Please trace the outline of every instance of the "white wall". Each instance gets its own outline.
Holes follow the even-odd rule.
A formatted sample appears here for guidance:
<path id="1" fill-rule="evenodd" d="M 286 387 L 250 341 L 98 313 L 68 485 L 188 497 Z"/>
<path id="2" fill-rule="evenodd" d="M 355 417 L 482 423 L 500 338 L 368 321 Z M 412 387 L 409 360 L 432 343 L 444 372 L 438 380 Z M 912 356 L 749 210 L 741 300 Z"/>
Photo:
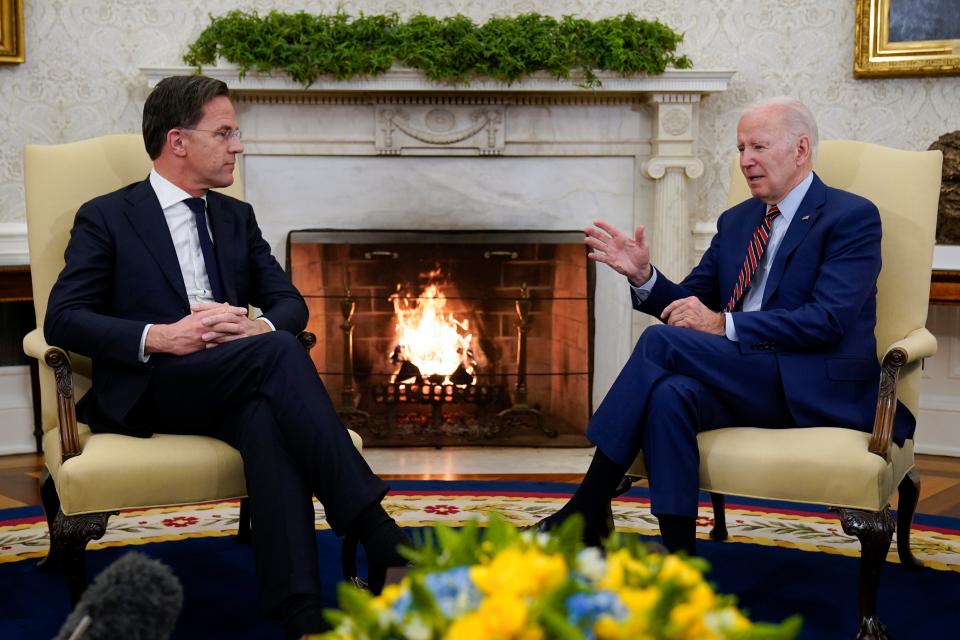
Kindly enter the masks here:
<path id="1" fill-rule="evenodd" d="M 208 22 L 207 14 L 219 15 L 231 9 L 335 11 L 339 7 L 350 13 L 395 11 L 405 16 L 424 10 L 437 15 L 466 14 L 480 22 L 494 14 L 512 15 L 532 10 L 554 15 L 573 14 L 597 18 L 631 11 L 645 17 L 656 17 L 687 35 L 681 51 L 690 54 L 696 67 L 738 69 L 728 92 L 705 100 L 701 125 L 704 136 L 700 154 L 707 168 L 693 197 L 693 208 L 700 221 L 715 217 L 724 201 L 728 178 L 726 161 L 733 151 L 735 125 L 741 107 L 761 96 L 788 93 L 802 97 L 818 115 L 823 139 L 853 138 L 908 149 L 924 149 L 942 133 L 960 129 L 960 77 L 860 80 L 852 78 L 853 0 L 516 0 L 436 0 L 427 4 L 418 0 L 374 0 L 297 2 L 292 0 L 77 0 L 54 2 L 26 1 L 26 64 L 0 67 L 0 223 L 23 221 L 21 146 L 26 143 L 58 143 L 114 132 L 139 130 L 141 105 L 148 90 L 138 68 L 179 64 L 183 50 Z M 960 334 L 957 309 L 943 309 L 934 314 L 943 352 L 929 363 L 925 395 L 935 396 L 940 417 L 944 400 L 960 395 L 960 380 L 939 358 L 956 359 L 957 348 L 946 349 Z M 929 449 L 960 455 L 960 434 L 938 427 Z M 923 414 L 918 449 L 927 447 Z M 948 418 L 960 417 L 951 408 Z"/>

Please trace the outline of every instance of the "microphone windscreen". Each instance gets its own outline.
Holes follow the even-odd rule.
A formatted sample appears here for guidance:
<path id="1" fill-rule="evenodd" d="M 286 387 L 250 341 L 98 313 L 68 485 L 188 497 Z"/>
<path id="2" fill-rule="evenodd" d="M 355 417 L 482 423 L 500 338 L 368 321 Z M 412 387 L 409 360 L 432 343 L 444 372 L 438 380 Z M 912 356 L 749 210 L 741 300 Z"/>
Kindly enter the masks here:
<path id="1" fill-rule="evenodd" d="M 169 567 L 138 552 L 130 552 L 111 564 L 98 575 L 87 589 L 61 629 L 56 640 L 67 640 L 85 617 L 89 617 L 89 626 L 77 636 L 83 640 L 103 640 L 120 638 L 146 640 L 166 640 L 172 634 L 183 603 L 183 592 L 181 584 Z"/>

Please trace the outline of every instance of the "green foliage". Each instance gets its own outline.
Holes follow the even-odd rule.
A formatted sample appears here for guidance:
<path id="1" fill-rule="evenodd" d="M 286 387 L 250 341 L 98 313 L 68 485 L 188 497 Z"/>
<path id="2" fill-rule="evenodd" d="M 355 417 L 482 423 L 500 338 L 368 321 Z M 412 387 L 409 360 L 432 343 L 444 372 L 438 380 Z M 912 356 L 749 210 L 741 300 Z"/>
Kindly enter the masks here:
<path id="1" fill-rule="evenodd" d="M 251 70 L 262 72 L 279 71 L 307 87 L 324 74 L 343 80 L 359 75 L 379 75 L 396 63 L 421 70 L 430 80 L 463 83 L 475 77 L 490 77 L 509 84 L 537 71 L 545 71 L 558 78 L 569 78 L 572 72 L 581 72 L 588 86 L 599 86 L 594 70 L 610 70 L 625 76 L 636 74 L 659 75 L 670 65 L 680 69 L 693 66 L 688 57 L 675 54 L 682 36 L 660 22 L 640 19 L 631 14 L 595 21 L 565 16 L 560 20 L 534 13 L 511 17 L 494 17 L 479 27 L 464 15 L 440 18 L 419 14 L 404 22 L 395 14 L 351 17 L 341 12 L 331 15 L 271 12 L 262 17 L 256 13 L 234 10 L 221 17 L 211 16 L 211 23 L 189 47 L 182 60 L 200 71 L 204 65 L 214 65 L 219 57 L 237 65 L 241 76 Z"/>

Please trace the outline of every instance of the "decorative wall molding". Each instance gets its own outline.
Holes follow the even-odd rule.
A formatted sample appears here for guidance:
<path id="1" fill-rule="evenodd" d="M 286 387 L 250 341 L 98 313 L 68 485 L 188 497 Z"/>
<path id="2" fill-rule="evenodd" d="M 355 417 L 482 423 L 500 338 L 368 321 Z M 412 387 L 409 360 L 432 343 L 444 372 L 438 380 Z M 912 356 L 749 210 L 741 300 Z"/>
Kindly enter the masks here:
<path id="1" fill-rule="evenodd" d="M 375 144 L 378 153 L 382 155 L 399 155 L 405 150 L 433 150 L 470 149 L 481 155 L 502 155 L 504 148 L 504 106 L 500 104 L 473 106 L 446 104 L 443 99 L 435 101 L 403 107 L 387 104 L 376 104 L 376 133 Z"/>
<path id="2" fill-rule="evenodd" d="M 23 265 L 29 264 L 29 257 L 27 239 L 27 228 L 25 222 L 13 222 L 11 223 L 0 223 L 0 266 Z"/>

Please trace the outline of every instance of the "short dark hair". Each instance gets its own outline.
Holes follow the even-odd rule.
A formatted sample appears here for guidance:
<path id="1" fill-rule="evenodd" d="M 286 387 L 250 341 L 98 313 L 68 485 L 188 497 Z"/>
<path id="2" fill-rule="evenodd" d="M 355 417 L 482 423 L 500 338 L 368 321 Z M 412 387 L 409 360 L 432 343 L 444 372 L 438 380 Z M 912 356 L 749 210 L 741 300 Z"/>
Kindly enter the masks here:
<path id="1" fill-rule="evenodd" d="M 204 116 L 203 106 L 217 96 L 229 96 L 229 89 L 223 81 L 199 75 L 171 76 L 160 81 L 148 96 L 144 105 L 142 128 L 143 137 L 146 150 L 152 160 L 160 156 L 168 133 L 171 129 L 179 127 L 189 128 L 198 123 Z"/>

